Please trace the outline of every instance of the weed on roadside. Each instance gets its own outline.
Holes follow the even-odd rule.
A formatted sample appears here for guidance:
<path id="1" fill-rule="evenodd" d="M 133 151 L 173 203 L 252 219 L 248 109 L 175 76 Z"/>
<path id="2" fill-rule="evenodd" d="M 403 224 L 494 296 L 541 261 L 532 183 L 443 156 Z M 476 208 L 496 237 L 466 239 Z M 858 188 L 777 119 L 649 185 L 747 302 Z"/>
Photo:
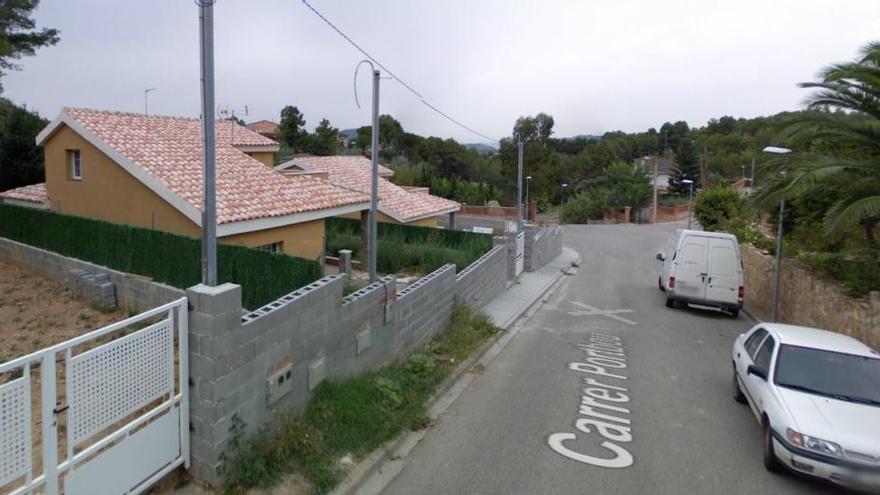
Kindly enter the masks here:
<path id="1" fill-rule="evenodd" d="M 268 488 L 278 483 L 284 475 L 295 470 L 302 474 L 316 493 L 325 493 L 331 490 L 345 474 L 338 465 L 338 459 L 350 454 L 357 460 L 406 431 L 430 427 L 431 421 L 426 412 L 426 404 L 457 363 L 465 359 L 485 341 L 499 331 L 485 315 L 478 314 L 464 306 L 454 306 L 451 324 L 430 342 L 400 361 L 357 377 L 334 381 L 328 380 L 319 385 L 305 411 L 299 414 L 280 414 L 271 425 L 246 438 L 244 424 L 236 416 L 230 429 L 231 438 L 221 459 L 226 493 L 240 494 L 252 487 Z"/>

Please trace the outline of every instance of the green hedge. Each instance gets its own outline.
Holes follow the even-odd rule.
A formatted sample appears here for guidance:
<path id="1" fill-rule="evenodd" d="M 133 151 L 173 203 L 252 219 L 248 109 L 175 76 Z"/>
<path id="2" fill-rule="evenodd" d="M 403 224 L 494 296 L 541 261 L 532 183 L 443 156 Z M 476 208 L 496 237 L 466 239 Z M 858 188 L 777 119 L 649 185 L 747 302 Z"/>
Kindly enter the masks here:
<path id="1" fill-rule="evenodd" d="M 125 272 L 147 276 L 159 282 L 183 289 L 199 283 L 201 279 L 201 245 L 199 240 L 162 232 L 40 210 L 0 204 L 0 236 L 61 254 Z M 257 308 L 321 277 L 321 266 L 315 261 L 238 246 L 219 244 L 218 249 L 218 277 L 221 282 L 232 282 L 242 286 L 243 305 L 247 308 Z"/>
<path id="2" fill-rule="evenodd" d="M 490 249 L 492 245 L 491 235 L 455 230 L 448 230 L 431 227 L 412 226 L 392 223 L 378 222 L 378 237 L 400 236 L 407 243 L 414 243 L 431 238 L 432 242 L 439 243 L 448 247 L 458 247 L 475 242 L 481 243 Z M 326 219 L 326 228 L 328 232 L 351 232 L 360 235 L 361 227 L 361 220 L 336 217 Z"/>
<path id="3" fill-rule="evenodd" d="M 377 270 L 384 273 L 415 272 L 426 274 L 448 263 L 454 263 L 460 271 L 492 248 L 492 236 L 486 234 L 384 223 L 379 223 L 378 236 L 379 247 L 377 258 Z M 339 218 L 327 219 L 327 252 L 334 256 L 341 249 L 351 249 L 356 259 L 361 259 L 361 229 L 359 220 Z"/>

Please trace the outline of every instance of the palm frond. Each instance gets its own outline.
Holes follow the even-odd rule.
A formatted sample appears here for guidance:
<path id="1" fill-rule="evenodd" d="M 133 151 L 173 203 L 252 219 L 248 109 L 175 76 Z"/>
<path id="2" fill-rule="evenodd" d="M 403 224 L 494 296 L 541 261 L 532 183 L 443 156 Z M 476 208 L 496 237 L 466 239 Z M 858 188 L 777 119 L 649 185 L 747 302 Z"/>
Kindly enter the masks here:
<path id="1" fill-rule="evenodd" d="M 880 216 L 880 195 L 875 195 L 862 198 L 852 202 L 844 200 L 839 201 L 826 213 L 824 224 L 826 234 L 830 236 L 834 236 L 847 229 L 855 226 L 865 219 Z"/>

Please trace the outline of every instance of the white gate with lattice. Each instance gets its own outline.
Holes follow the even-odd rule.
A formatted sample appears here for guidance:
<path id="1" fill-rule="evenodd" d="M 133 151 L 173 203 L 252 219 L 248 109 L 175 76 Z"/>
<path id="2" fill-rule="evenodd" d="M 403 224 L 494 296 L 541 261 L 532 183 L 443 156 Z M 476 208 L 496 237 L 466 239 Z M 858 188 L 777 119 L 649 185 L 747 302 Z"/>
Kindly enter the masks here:
<path id="1" fill-rule="evenodd" d="M 183 298 L 149 311 L 0 365 L 0 493 L 93 494 L 139 493 L 180 465 L 189 466 L 188 362 L 187 347 L 187 299 Z"/>

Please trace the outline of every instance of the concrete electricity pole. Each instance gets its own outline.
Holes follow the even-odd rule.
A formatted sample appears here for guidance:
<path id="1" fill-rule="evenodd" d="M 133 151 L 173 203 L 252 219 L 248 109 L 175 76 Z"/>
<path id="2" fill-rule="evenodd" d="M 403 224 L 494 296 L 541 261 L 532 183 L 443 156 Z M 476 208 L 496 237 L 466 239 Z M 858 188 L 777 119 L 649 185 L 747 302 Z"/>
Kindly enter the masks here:
<path id="1" fill-rule="evenodd" d="M 369 248 L 368 246 L 370 283 L 376 282 L 377 278 L 377 214 L 378 192 L 378 165 L 379 143 L 379 95 L 380 71 L 373 69 L 373 76 L 372 132 L 371 149 L 371 202 L 369 220 Z"/>
<path id="2" fill-rule="evenodd" d="M 518 161 L 517 184 L 517 205 L 519 212 L 518 230 L 522 230 L 523 216 L 522 191 L 523 173 L 523 143 L 521 139 L 518 143 Z"/>
<path id="3" fill-rule="evenodd" d="M 215 123 L 214 78 L 213 23 L 213 6 L 216 0 L 196 0 L 199 8 L 201 63 L 201 103 L 203 144 L 203 170 L 204 194 L 202 220 L 202 282 L 209 286 L 217 286 L 216 204 Z"/>
<path id="4" fill-rule="evenodd" d="M 658 213 L 658 193 L 657 189 L 658 169 L 658 161 L 656 153 L 653 158 L 653 167 L 654 171 L 653 176 L 653 205 L 651 223 L 657 223 Z"/>

